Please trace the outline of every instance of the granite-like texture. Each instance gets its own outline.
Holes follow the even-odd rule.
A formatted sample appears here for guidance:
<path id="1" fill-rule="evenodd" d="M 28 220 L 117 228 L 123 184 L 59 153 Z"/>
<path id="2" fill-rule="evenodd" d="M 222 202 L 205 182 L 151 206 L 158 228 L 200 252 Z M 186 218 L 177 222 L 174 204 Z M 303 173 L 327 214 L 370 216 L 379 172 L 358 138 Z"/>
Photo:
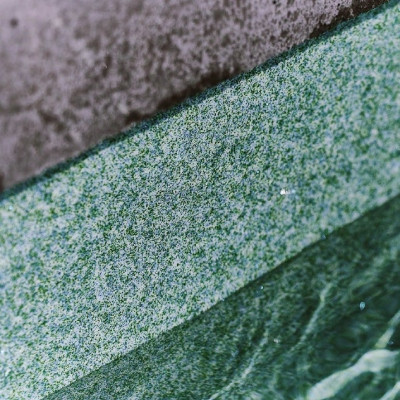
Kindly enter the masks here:
<path id="1" fill-rule="evenodd" d="M 125 354 L 144 342 L 204 311 L 338 227 L 351 221 L 400 192 L 400 38 L 397 34 L 400 21 L 400 6 L 397 0 L 386 5 L 239 78 L 221 85 L 167 113 L 137 127 L 118 140 L 102 145 L 86 156 L 15 191 L 4 194 L 0 202 L 0 349 L 0 397 L 22 399 L 39 399 Z"/>
<path id="2" fill-rule="evenodd" d="M 249 0 L 232 1 L 222 0 L 89 0 L 34 0 L 34 7 L 31 0 L 1 0 L 0 8 L 0 186 L 8 187 L 90 147 L 107 136 L 116 135 L 124 127 L 171 105 L 187 96 L 243 71 L 248 70 L 337 22 L 383 2 L 383 0 Z"/>
<path id="3" fill-rule="evenodd" d="M 296 257 L 261 277 L 194 319 L 173 329 L 49 397 L 45 400 L 72 399 L 76 400 L 143 399 L 286 400 L 320 400 L 329 398 L 348 400 L 394 400 L 398 397 L 383 397 L 387 392 L 399 393 L 400 363 L 400 196 L 328 236 Z"/>

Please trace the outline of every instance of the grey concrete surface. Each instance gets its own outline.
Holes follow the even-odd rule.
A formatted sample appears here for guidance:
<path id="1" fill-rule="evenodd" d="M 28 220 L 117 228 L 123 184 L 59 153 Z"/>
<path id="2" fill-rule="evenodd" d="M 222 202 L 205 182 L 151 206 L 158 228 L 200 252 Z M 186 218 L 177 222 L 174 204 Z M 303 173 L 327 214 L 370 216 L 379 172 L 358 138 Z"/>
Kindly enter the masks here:
<path id="1" fill-rule="evenodd" d="M 383 0 L 205 0 L 198 1 L 180 0 L 58 0 L 3 0 L 0 4 L 0 190 L 9 187 L 40 172 L 46 168 L 80 153 L 103 139 L 117 134 L 125 127 L 169 107 L 187 97 L 234 75 L 251 68 L 337 23 L 383 2 Z"/>

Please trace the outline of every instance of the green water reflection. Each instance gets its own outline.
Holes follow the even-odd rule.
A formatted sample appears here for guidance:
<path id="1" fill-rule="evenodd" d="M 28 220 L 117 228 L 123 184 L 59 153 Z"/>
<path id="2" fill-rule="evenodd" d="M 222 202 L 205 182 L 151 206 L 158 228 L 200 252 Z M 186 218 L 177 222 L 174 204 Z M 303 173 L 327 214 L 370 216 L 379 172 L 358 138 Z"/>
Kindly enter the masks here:
<path id="1" fill-rule="evenodd" d="M 241 290 L 200 316 L 161 336 L 50 397 L 48 399 L 270 399 L 276 400 L 301 399 L 370 399 L 393 400 L 400 398 L 400 196 L 303 251 L 299 255 Z"/>

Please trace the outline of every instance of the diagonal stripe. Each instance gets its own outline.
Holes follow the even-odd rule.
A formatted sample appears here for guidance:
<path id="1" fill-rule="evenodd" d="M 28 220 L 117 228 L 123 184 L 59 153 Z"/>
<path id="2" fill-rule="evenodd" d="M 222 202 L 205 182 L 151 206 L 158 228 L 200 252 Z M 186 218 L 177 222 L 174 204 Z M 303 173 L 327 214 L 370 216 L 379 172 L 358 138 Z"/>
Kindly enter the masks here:
<path id="1" fill-rule="evenodd" d="M 0 203 L 0 297 L 1 397 L 38 400 L 135 348 L 142 343 L 205 310 L 330 232 L 400 192 L 400 94 L 398 85 L 400 74 L 399 1 L 392 1 L 387 5 L 240 78 L 222 85 L 162 116 L 141 125 L 117 141 L 103 145 L 88 155 L 20 189 L 4 195 Z"/>

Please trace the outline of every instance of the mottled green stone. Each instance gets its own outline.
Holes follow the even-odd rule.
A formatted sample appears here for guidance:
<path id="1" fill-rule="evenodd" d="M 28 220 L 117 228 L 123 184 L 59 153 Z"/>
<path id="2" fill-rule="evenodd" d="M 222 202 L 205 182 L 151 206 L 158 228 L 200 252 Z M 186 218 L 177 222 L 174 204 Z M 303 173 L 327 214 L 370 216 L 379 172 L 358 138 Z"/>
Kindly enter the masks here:
<path id="1" fill-rule="evenodd" d="M 398 34 L 400 7 L 396 0 L 349 23 L 254 70 L 186 102 L 179 107 L 135 128 L 116 141 L 105 143 L 83 157 L 3 196 L 0 201 L 0 399 L 41 399 L 130 352 L 142 344 L 201 313 L 333 231 L 400 193 L 400 38 Z M 308 297 L 300 290 L 314 284 L 299 272 L 299 291 L 289 292 L 285 296 Z M 277 319 L 286 310 L 279 308 L 272 311 Z M 317 277 L 321 270 L 316 263 L 313 274 Z"/>
<path id="2" fill-rule="evenodd" d="M 165 333 L 46 399 L 50 400 L 71 399 L 79 400 L 90 399 L 102 400 L 111 399 L 215 399 L 320 400 L 329 398 L 348 400 L 378 400 L 391 391 L 400 396 L 400 326 L 400 196 L 332 234 L 238 291 L 199 316 Z M 393 400 L 399 397 L 387 397 Z"/>

